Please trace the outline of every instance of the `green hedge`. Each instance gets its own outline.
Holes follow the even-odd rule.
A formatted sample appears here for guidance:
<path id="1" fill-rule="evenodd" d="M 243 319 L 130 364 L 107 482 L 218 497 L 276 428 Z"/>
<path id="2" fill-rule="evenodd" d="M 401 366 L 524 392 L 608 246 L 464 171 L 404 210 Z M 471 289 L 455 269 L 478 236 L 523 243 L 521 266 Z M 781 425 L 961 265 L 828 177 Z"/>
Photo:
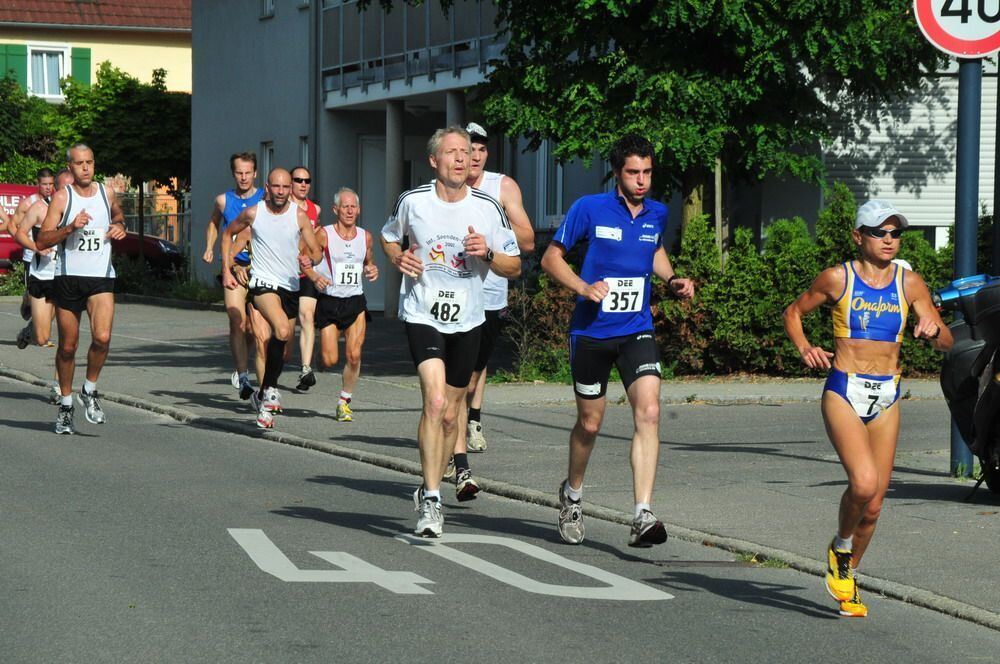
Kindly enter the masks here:
<path id="1" fill-rule="evenodd" d="M 817 220 L 815 238 L 801 218 L 775 221 L 764 230 L 763 249 L 759 250 L 750 229 L 736 228 L 725 267 L 721 269 L 713 228 L 707 216 L 692 220 L 684 231 L 679 252 L 671 259 L 678 274 L 695 279 L 697 287 L 695 299 L 681 302 L 668 297 L 664 283 L 653 279 L 654 325 L 664 360 L 665 375 L 754 373 L 781 376 L 799 376 L 809 372 L 783 331 L 782 312 L 823 269 L 855 257 L 856 251 L 851 239 L 857 203 L 845 185 L 835 185 Z M 567 291 L 551 284 L 546 276 L 535 273 L 510 290 L 511 325 L 507 329 L 519 361 L 514 371 L 500 378 L 526 380 L 545 379 L 568 380 L 567 330 L 574 299 Z M 933 289 L 945 285 L 950 279 L 953 252 L 950 244 L 936 252 L 919 231 L 904 233 L 899 256 L 909 261 Z M 934 373 L 940 369 L 940 354 L 907 335 L 900 355 L 907 373 Z M 803 319 L 806 334 L 814 344 L 833 350 L 832 326 L 828 311 L 823 309 Z M 992 219 L 987 217 L 980 221 L 981 253 L 988 250 Z"/>

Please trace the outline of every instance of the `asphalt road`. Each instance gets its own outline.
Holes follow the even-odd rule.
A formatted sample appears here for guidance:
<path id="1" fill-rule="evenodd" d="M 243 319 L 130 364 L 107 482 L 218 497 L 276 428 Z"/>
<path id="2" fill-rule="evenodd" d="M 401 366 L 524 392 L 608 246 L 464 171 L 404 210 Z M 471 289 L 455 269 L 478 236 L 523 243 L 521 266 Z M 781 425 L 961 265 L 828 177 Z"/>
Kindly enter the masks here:
<path id="1" fill-rule="evenodd" d="M 756 567 L 723 551 L 676 540 L 649 551 L 626 547 L 627 528 L 591 518 L 586 543 L 574 548 L 557 540 L 553 510 L 488 495 L 460 506 L 445 492 L 446 538 L 434 545 L 405 538 L 415 522 L 411 499 L 414 477 L 256 438 L 195 428 L 147 412 L 107 403 L 108 425 L 95 428 L 78 416 L 78 435 L 63 438 L 49 432 L 54 414 L 41 389 L 0 378 L 0 567 L 0 651 L 3 662 L 275 662 L 495 660 L 554 661 L 796 662 L 843 656 L 853 661 L 996 661 L 997 632 L 889 599 L 869 596 L 872 619 L 839 619 L 818 578 L 785 568 Z"/>

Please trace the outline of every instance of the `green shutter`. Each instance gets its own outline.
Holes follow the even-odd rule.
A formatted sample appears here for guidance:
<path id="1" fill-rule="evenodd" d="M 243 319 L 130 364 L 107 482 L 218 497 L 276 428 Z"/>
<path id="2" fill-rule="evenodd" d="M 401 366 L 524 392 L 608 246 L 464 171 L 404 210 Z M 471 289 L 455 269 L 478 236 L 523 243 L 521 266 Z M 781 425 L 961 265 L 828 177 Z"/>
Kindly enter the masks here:
<path id="1" fill-rule="evenodd" d="M 71 51 L 71 58 L 72 62 L 71 71 L 71 76 L 79 83 L 89 86 L 91 83 L 91 49 L 74 47 Z"/>
<path id="2" fill-rule="evenodd" d="M 27 73 L 28 69 L 27 54 L 27 47 L 23 44 L 8 44 L 4 45 L 0 44 L 0 67 L 2 67 L 0 75 L 5 75 L 12 70 L 15 78 L 21 86 L 23 90 L 27 91 Z"/>

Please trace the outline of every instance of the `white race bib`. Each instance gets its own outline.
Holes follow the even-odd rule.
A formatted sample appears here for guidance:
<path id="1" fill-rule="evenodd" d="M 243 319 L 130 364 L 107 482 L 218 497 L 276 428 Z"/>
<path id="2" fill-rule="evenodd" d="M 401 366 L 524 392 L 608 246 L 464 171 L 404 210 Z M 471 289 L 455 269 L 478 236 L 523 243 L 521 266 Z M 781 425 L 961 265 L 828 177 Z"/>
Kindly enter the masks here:
<path id="1" fill-rule="evenodd" d="M 82 229 L 76 241 L 76 250 L 82 252 L 100 252 L 102 248 L 104 239 L 102 234 L 96 230 L 90 230 Z"/>
<path id="2" fill-rule="evenodd" d="M 433 288 L 428 289 L 429 315 L 436 321 L 447 324 L 459 324 L 465 315 L 467 291 L 456 289 Z"/>
<path id="3" fill-rule="evenodd" d="M 643 303 L 645 278 L 616 278 L 610 277 L 604 279 L 609 288 L 608 294 L 601 302 L 602 311 L 609 313 L 634 313 L 639 311 Z"/>
<path id="4" fill-rule="evenodd" d="M 273 283 L 265 281 L 252 275 L 247 284 L 248 290 L 260 289 L 269 290 L 277 290 L 277 287 Z"/>
<path id="5" fill-rule="evenodd" d="M 893 404 L 897 389 L 895 381 L 890 377 L 883 380 L 874 379 L 848 374 L 846 391 L 848 400 L 860 417 L 872 417 Z"/>
<path id="6" fill-rule="evenodd" d="M 362 263 L 334 263 L 334 284 L 337 286 L 357 286 L 361 284 L 362 267 Z"/>

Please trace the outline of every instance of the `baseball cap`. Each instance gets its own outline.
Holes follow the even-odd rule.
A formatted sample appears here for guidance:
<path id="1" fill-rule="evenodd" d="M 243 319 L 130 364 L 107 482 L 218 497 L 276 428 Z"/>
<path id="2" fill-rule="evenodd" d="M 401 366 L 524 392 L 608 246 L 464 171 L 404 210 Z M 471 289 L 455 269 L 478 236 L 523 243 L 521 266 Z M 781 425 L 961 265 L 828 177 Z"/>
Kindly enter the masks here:
<path id="1" fill-rule="evenodd" d="M 856 229 L 863 226 L 872 227 L 877 227 L 891 217 L 896 216 L 902 228 L 908 227 L 908 220 L 892 204 L 887 201 L 881 200 L 869 200 L 858 208 L 855 225 Z"/>
<path id="2" fill-rule="evenodd" d="M 473 142 L 486 143 L 488 138 L 486 130 L 480 125 L 474 122 L 469 122 L 465 129 L 470 136 L 470 140 Z"/>

